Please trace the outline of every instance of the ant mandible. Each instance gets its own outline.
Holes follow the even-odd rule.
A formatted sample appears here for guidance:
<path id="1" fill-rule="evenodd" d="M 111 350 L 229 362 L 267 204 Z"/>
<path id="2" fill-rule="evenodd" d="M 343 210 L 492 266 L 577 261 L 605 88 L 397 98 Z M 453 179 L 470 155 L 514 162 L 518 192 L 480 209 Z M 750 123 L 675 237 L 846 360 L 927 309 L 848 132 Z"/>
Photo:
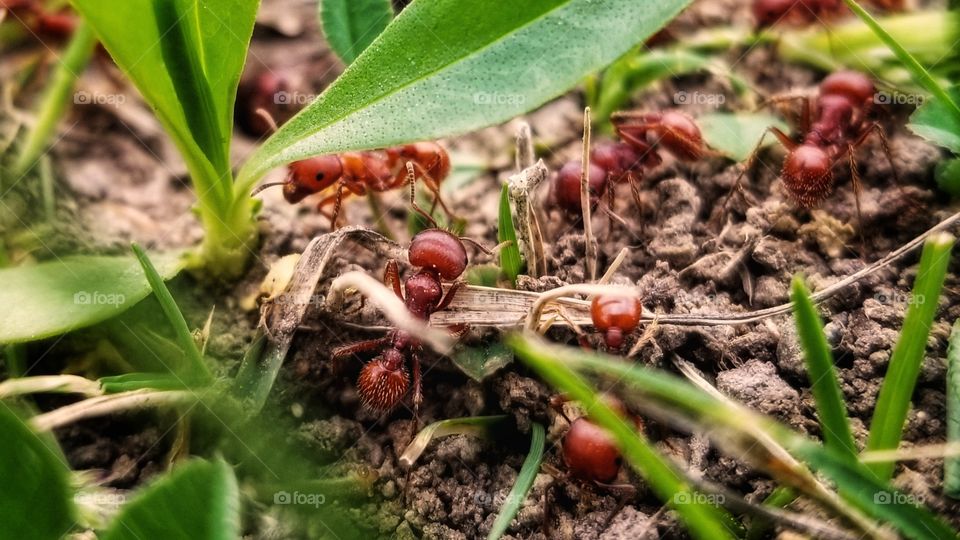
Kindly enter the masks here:
<path id="1" fill-rule="evenodd" d="M 658 151 L 662 149 L 685 161 L 697 160 L 710 152 L 705 147 L 700 129 L 692 118 L 682 112 L 670 110 L 661 112 L 617 112 L 610 116 L 621 142 L 598 144 L 590 153 L 589 190 L 591 194 L 591 205 L 596 206 L 602 193 L 612 194 L 613 185 L 626 181 L 630 184 L 634 199 L 639 203 L 639 183 L 645 168 L 654 168 L 663 161 Z M 578 159 L 562 166 L 555 178 L 552 187 L 552 201 L 555 206 L 570 214 L 581 213 L 580 184 L 582 165 Z"/>
<path id="2" fill-rule="evenodd" d="M 412 315 L 428 321 L 431 314 L 447 307 L 464 283 L 458 279 L 464 272 L 468 263 L 464 241 L 469 239 L 460 238 L 449 232 L 438 228 L 432 218 L 413 202 L 412 178 L 414 174 L 414 165 L 407 166 L 411 182 L 411 203 L 414 209 L 435 226 L 422 231 L 412 238 L 408 251 L 410 265 L 421 268 L 401 283 L 397 260 L 388 260 L 383 280 L 403 302 Z M 410 377 L 406 369 L 407 357 L 411 361 L 414 411 L 416 415 L 422 400 L 420 357 L 422 346 L 419 340 L 408 332 L 400 329 L 393 329 L 383 338 L 364 341 L 336 348 L 332 353 L 332 359 L 337 360 L 357 353 L 381 349 L 381 353 L 362 368 L 357 383 L 358 392 L 364 404 L 375 410 L 387 411 L 395 407 L 410 388 Z M 454 281 L 445 294 L 441 281 Z"/>
<path id="3" fill-rule="evenodd" d="M 774 125 L 768 129 L 788 152 L 781 169 L 781 177 L 789 194 L 802 208 L 814 207 L 828 197 L 833 189 L 835 181 L 833 170 L 836 164 L 846 160 L 850 167 L 858 220 L 861 216 L 860 198 L 861 182 L 854 155 L 855 149 L 864 144 L 870 135 L 876 133 L 880 139 L 884 152 L 893 172 L 895 182 L 899 182 L 885 133 L 877 122 L 868 118 L 874 105 L 875 85 L 866 75 L 853 71 L 840 71 L 827 76 L 819 85 L 819 92 L 815 98 L 803 96 L 801 122 L 802 140 L 798 143 Z M 741 190 L 741 178 L 752 167 L 762 142 L 762 137 L 732 189 Z M 785 101 L 780 97 L 773 101 Z"/>
<path id="4" fill-rule="evenodd" d="M 322 192 L 333 186 L 335 192 L 322 199 L 318 204 L 318 209 L 330 218 L 331 228 L 336 229 L 343 198 L 350 195 L 364 195 L 370 192 L 384 192 L 399 188 L 420 178 L 435 197 L 431 211 L 439 204 L 448 216 L 454 216 L 442 199 L 439 186 L 441 181 L 448 176 L 451 168 L 448 153 L 436 142 L 419 142 L 376 151 L 350 152 L 312 157 L 291 163 L 288 168 L 288 176 L 284 182 L 263 184 L 255 193 L 272 186 L 283 185 L 283 197 L 291 204 L 299 203 L 308 196 Z M 405 163 L 412 163 L 415 174 L 411 179 L 404 168 Z M 323 210 L 332 204 L 332 211 L 328 214 Z"/>

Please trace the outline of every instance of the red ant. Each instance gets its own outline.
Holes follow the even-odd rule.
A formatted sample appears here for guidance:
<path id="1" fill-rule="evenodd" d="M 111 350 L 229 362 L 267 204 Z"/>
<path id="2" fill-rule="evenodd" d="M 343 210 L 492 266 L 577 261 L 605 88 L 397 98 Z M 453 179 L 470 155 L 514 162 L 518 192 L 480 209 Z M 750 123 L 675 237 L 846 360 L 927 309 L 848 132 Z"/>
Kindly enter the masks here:
<path id="1" fill-rule="evenodd" d="M 448 216 L 454 216 L 441 198 L 439 184 L 449 174 L 451 166 L 448 153 L 438 144 L 433 142 L 419 142 L 375 151 L 352 152 L 314 157 L 290 163 L 287 179 L 283 182 L 264 184 L 253 193 L 273 186 L 282 185 L 284 198 L 294 205 L 309 196 L 335 186 L 335 192 L 327 196 L 318 203 L 318 209 L 330 218 L 331 228 L 336 228 L 343 198 L 351 194 L 364 195 L 370 192 L 386 192 L 421 178 L 434 196 L 433 211 L 438 203 Z M 408 177 L 404 163 L 411 163 L 415 172 L 413 178 Z M 332 212 L 328 215 L 322 210 L 333 204 Z"/>
<path id="2" fill-rule="evenodd" d="M 412 315 L 427 321 L 431 314 L 447 307 L 464 283 L 459 279 L 469 263 L 463 241 L 470 241 L 438 228 L 430 216 L 414 205 L 415 209 L 435 226 L 422 231 L 412 238 L 408 251 L 410 265 L 421 268 L 401 284 L 398 263 L 394 260 L 388 260 L 383 280 L 403 302 Z M 331 358 L 338 360 L 360 352 L 382 349 L 381 353 L 362 368 L 357 383 L 358 392 L 364 404 L 373 409 L 385 411 L 393 408 L 409 390 L 410 380 L 406 367 L 407 355 L 411 360 L 413 385 L 413 406 L 416 414 L 422 401 L 420 358 L 422 344 L 405 330 L 395 329 L 382 338 L 359 342 L 334 349 Z M 454 282 L 444 295 L 442 280 Z M 414 174 L 410 164 L 409 175 Z"/>
<path id="3" fill-rule="evenodd" d="M 801 207 L 808 208 L 819 204 L 831 193 L 835 182 L 833 167 L 845 159 L 849 164 L 856 201 L 858 219 L 861 213 L 859 196 L 861 185 L 853 151 L 863 144 L 871 134 L 876 133 L 879 137 L 897 183 L 898 180 L 888 142 L 881 126 L 868 118 L 874 105 L 875 85 L 865 74 L 852 71 L 841 71 L 828 76 L 820 84 L 816 98 L 803 97 L 801 122 L 802 142 L 796 142 L 775 126 L 768 129 L 788 152 L 782 166 L 781 177 L 788 191 Z M 734 189 L 741 190 L 741 178 L 751 168 L 762 142 L 762 138 L 734 185 Z M 795 99 L 788 97 L 775 99 L 779 101 Z"/>
<path id="4" fill-rule="evenodd" d="M 591 318 L 595 329 L 602 334 L 606 347 L 612 351 L 618 351 L 623 345 L 625 337 L 635 331 L 639 324 L 642 313 L 641 301 L 635 297 L 615 295 L 598 295 L 591 301 Z"/>
<path id="5" fill-rule="evenodd" d="M 763 28 L 783 23 L 799 26 L 805 26 L 820 21 L 829 21 L 841 17 L 845 11 L 845 6 L 843 0 L 754 0 L 752 10 L 758 27 Z M 873 4 L 889 11 L 899 11 L 903 9 L 903 0 L 873 0 Z"/>
<path id="6" fill-rule="evenodd" d="M 616 508 L 611 511 L 606 520 L 607 526 L 626 503 L 629 497 L 636 493 L 636 488 L 629 484 L 609 484 L 617 479 L 622 468 L 623 457 L 613 438 L 609 433 L 586 416 L 582 416 L 571 421 L 563 410 L 563 404 L 567 401 L 566 397 L 559 395 L 550 398 L 550 406 L 566 419 L 570 427 L 562 439 L 561 453 L 563 461 L 570 476 L 581 481 L 587 482 L 608 490 L 619 493 L 620 499 Z M 625 420 L 633 423 L 639 433 L 644 430 L 643 420 L 628 412 L 622 401 L 606 393 L 602 398 L 606 404 Z M 545 500 L 545 527 L 549 512 L 550 490 Z M 561 472 L 554 476 L 562 476 Z"/>
<path id="7" fill-rule="evenodd" d="M 7 10 L 29 30 L 37 34 L 59 37 L 70 36 L 76 27 L 76 18 L 74 14 L 68 11 L 54 12 L 47 11 L 39 0 L 0 0 L 0 11 Z"/>
<path id="8" fill-rule="evenodd" d="M 617 133 L 623 142 L 598 145 L 589 153 L 591 205 L 595 206 L 603 193 L 610 193 L 612 202 L 612 188 L 626 179 L 630 184 L 635 200 L 639 201 L 639 189 L 637 182 L 642 177 L 644 168 L 653 168 L 663 161 L 657 150 L 662 148 L 679 159 L 687 161 L 699 159 L 710 152 L 704 146 L 702 135 L 694 120 L 682 112 L 672 111 L 646 113 L 630 112 L 615 113 L 610 117 Z M 577 160 L 566 163 L 561 167 L 552 185 L 552 201 L 557 207 L 571 214 L 581 213 L 580 190 L 581 162 Z"/>

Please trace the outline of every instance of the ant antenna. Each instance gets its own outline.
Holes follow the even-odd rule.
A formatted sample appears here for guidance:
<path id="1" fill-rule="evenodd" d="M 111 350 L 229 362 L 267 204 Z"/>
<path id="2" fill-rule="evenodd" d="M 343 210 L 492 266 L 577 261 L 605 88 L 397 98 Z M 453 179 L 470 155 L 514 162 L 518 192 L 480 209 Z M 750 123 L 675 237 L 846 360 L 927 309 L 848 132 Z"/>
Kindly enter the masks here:
<path id="1" fill-rule="evenodd" d="M 271 183 L 266 183 L 259 186 L 252 191 L 250 195 L 252 197 L 258 194 L 268 188 L 278 186 L 283 186 L 288 182 L 269 182 Z"/>
<path id="2" fill-rule="evenodd" d="M 413 162 L 407 160 L 406 164 L 407 174 L 407 182 L 409 186 L 410 194 L 410 201 L 411 207 L 431 224 L 433 228 L 439 228 L 438 224 L 432 216 L 421 208 L 416 202 L 416 175 Z"/>
<path id="3" fill-rule="evenodd" d="M 511 244 L 513 242 L 508 240 L 503 243 L 498 245 L 491 249 L 486 247 L 472 238 L 462 236 L 457 238 L 462 242 L 467 243 L 473 246 L 477 249 L 488 255 L 492 255 L 507 245 Z"/>
<path id="4" fill-rule="evenodd" d="M 262 108 L 258 108 L 255 110 L 255 114 L 263 119 L 267 124 L 270 129 L 270 132 L 273 133 L 277 132 L 279 128 L 278 125 L 272 115 L 266 110 Z"/>

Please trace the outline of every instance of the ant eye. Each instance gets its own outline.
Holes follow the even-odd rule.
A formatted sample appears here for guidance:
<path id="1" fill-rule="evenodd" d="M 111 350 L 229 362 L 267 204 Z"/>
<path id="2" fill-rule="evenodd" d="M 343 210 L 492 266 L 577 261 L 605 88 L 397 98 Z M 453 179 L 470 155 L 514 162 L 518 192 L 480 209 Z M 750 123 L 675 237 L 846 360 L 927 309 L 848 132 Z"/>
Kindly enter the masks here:
<path id="1" fill-rule="evenodd" d="M 324 178 L 325 174 L 322 172 L 318 172 L 315 177 L 317 181 L 322 181 Z"/>

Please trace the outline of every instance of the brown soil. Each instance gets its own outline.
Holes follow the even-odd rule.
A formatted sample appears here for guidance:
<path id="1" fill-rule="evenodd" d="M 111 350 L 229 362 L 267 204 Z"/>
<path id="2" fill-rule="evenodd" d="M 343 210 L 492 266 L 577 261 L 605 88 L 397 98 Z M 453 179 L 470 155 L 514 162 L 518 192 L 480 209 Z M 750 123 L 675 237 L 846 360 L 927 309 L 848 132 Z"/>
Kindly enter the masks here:
<path id="1" fill-rule="evenodd" d="M 549 470 L 563 470 L 557 447 L 566 422 L 548 406 L 551 390 L 515 363 L 477 384 L 444 358 L 428 354 L 424 368 L 425 398 L 421 423 L 462 416 L 507 413 L 514 418 L 518 435 L 503 444 L 456 436 L 434 442 L 407 475 L 396 461 L 415 431 L 408 407 L 380 416 L 362 408 L 353 385 L 362 362 L 356 358 L 335 367 L 328 360 L 330 348 L 377 334 L 345 327 L 340 319 L 313 316 L 296 340 L 272 396 L 277 410 L 302 409 L 300 439 L 367 464 L 378 471 L 374 502 L 346 510 L 349 516 L 377 525 L 380 534 L 400 538 L 484 538 L 524 459 L 532 420 L 550 427 L 545 464 L 508 534 L 518 538 L 592 538 L 684 537 L 683 529 L 636 477 L 625 471 L 620 474 L 640 490 L 609 524 L 605 523 L 618 502 L 616 494 L 550 475 Z M 617 280 L 638 285 L 649 308 L 668 313 L 719 313 L 750 310 L 786 302 L 790 277 L 801 271 L 818 289 L 895 249 L 949 214 L 948 201 L 933 188 L 932 170 L 941 152 L 903 130 L 904 109 L 888 124 L 900 185 L 896 185 L 877 143 L 857 153 L 864 180 L 862 225 L 857 223 L 848 173 L 838 168 L 837 189 L 818 210 L 802 211 L 789 201 L 777 177 L 782 150 L 769 149 L 746 186 L 752 205 L 738 204 L 719 235 L 708 223 L 739 171 L 738 165 L 717 158 L 691 165 L 668 160 L 643 181 L 642 207 L 635 206 L 624 185 L 615 206 L 627 227 L 596 217 L 602 269 L 624 245 L 632 248 Z M 77 216 L 80 242 L 101 250 L 122 250 L 131 239 L 158 250 L 193 245 L 202 234 L 189 209 L 194 200 L 177 154 L 131 88 L 124 89 L 129 99 L 119 107 L 75 106 L 54 156 L 64 194 L 58 198 L 62 213 Z M 752 325 L 696 328 L 661 325 L 635 361 L 673 371 L 673 354 L 695 364 L 723 393 L 815 437 L 819 435 L 813 402 L 791 317 L 785 316 Z M 863 440 L 893 343 L 897 337 L 916 270 L 914 255 L 860 282 L 822 307 L 858 440 Z M 327 231 L 327 222 L 308 205 L 286 206 L 276 189 L 264 192 L 264 242 L 250 274 L 233 289 L 198 292 L 193 299 L 202 318 L 212 302 L 218 306 L 214 353 L 235 363 L 242 352 L 244 332 L 257 322 L 257 313 L 241 313 L 236 302 L 256 287 L 269 265 L 283 255 L 302 251 L 311 238 Z M 168 447 L 159 423 L 141 418 L 88 422 L 57 432 L 73 467 L 104 469 L 115 487 L 132 487 L 157 470 Z M 269 68 L 296 73 L 299 91 L 316 94 L 341 68 L 321 43 L 310 6 L 292 0 L 272 3 L 255 35 L 247 74 Z M 489 245 L 495 243 L 495 209 L 500 180 L 511 168 L 515 123 L 444 142 L 455 154 L 488 163 L 491 171 L 451 196 L 457 213 L 470 219 L 466 234 Z M 956 275 L 950 272 L 905 433 L 905 440 L 915 445 L 944 442 L 944 357 L 950 322 L 960 316 Z M 761 500 L 774 488 L 773 482 L 711 448 L 702 438 L 653 423 L 648 432 L 664 452 L 751 500 Z M 579 154 L 581 96 L 573 93 L 528 115 L 536 140 L 551 149 L 542 156 L 553 169 Z M 555 213 L 545 221 L 552 278 L 542 279 L 541 286 L 583 282 L 583 240 L 579 227 Z M 768 93 L 814 83 L 821 74 L 775 62 L 770 51 L 760 48 L 743 55 L 737 70 Z M 940 496 L 942 461 L 930 460 L 900 465 L 895 483 L 918 495 L 935 510 L 960 524 L 960 505 Z M 727 108 L 737 108 L 737 97 L 709 76 L 689 76 L 667 82 L 638 96 L 635 103 L 644 110 L 672 107 L 671 95 L 680 90 L 725 94 Z M 383 263 L 360 249 L 338 254 L 342 269 L 361 268 L 379 276 Z M 680 29 L 730 16 L 709 1 L 675 24 Z M 116 72 L 105 62 L 95 63 L 81 88 L 114 88 Z M 403 199 L 389 196 L 391 226 L 401 231 L 406 217 Z M 369 223 L 369 210 L 361 200 L 345 207 L 349 223 Z M 238 159 L 249 152 L 253 140 L 242 140 L 234 146 Z M 551 339 L 575 343 L 574 334 L 554 329 Z M 859 240 L 845 225 L 862 230 L 864 259 Z M 477 343 L 492 336 L 476 332 L 467 339 Z M 743 257 L 731 274 L 726 263 L 734 257 Z"/>

